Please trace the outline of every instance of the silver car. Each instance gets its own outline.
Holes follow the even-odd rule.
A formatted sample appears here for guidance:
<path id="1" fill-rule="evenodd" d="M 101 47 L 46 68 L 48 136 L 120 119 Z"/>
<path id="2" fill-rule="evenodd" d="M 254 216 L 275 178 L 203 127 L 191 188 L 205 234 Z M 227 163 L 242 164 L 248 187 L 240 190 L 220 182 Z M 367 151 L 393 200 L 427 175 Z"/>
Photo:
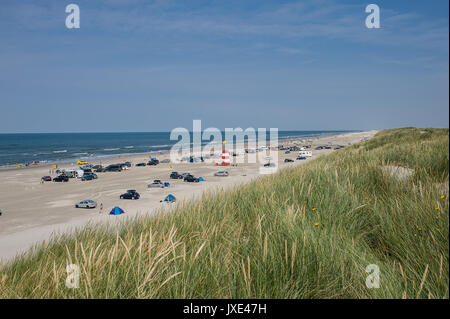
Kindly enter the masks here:
<path id="1" fill-rule="evenodd" d="M 217 172 L 213 175 L 216 176 L 225 176 L 223 177 L 229 176 L 229 173 L 226 171 L 220 171 L 218 172 Z"/>
<path id="2" fill-rule="evenodd" d="M 80 202 L 76 204 L 75 203 L 75 208 L 95 208 L 97 207 L 97 203 L 95 201 L 89 200 L 85 200 Z"/>
<path id="3" fill-rule="evenodd" d="M 149 189 L 150 188 L 163 188 L 165 187 L 163 183 L 159 182 L 154 182 L 150 184 L 148 184 Z"/>

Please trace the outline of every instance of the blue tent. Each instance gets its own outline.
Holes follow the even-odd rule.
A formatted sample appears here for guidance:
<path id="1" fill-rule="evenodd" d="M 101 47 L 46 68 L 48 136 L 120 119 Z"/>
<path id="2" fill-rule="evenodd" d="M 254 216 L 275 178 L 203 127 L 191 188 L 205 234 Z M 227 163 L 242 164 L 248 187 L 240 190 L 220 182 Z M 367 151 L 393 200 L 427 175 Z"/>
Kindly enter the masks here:
<path id="1" fill-rule="evenodd" d="M 164 200 L 164 202 L 166 202 L 171 203 L 176 201 L 175 195 L 174 197 L 172 194 L 169 194 L 169 196 L 168 194 Z"/>
<path id="2" fill-rule="evenodd" d="M 114 207 L 110 212 L 110 215 L 119 215 L 124 213 L 124 211 L 119 207 L 118 206 Z"/>
<path id="3" fill-rule="evenodd" d="M 204 181 L 204 178 L 203 177 L 199 177 L 199 181 Z"/>
<path id="4" fill-rule="evenodd" d="M 171 186 L 170 185 L 170 183 L 168 182 L 164 182 L 164 186 L 167 187 Z"/>

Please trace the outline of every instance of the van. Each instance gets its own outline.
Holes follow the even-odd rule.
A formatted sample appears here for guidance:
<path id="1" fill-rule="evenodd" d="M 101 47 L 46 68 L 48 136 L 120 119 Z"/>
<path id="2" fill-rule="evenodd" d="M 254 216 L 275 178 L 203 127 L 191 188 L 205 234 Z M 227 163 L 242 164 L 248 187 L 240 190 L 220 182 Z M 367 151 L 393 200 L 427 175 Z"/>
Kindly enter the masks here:
<path id="1" fill-rule="evenodd" d="M 122 169 L 121 165 L 113 164 L 108 166 L 105 169 L 106 172 L 111 172 L 115 171 L 119 172 L 123 170 Z"/>
<path id="2" fill-rule="evenodd" d="M 312 151 L 308 151 L 302 150 L 303 151 L 299 151 L 298 154 L 299 157 L 312 157 Z"/>

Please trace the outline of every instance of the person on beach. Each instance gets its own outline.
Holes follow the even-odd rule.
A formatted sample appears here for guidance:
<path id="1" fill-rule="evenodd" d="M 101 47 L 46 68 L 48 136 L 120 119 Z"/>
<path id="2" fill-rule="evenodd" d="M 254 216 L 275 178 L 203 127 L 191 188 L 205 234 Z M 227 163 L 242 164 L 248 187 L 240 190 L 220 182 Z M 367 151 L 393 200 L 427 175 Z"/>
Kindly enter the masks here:
<path id="1" fill-rule="evenodd" d="M 99 213 L 101 214 L 103 209 L 103 205 L 104 204 L 100 203 L 100 209 Z"/>

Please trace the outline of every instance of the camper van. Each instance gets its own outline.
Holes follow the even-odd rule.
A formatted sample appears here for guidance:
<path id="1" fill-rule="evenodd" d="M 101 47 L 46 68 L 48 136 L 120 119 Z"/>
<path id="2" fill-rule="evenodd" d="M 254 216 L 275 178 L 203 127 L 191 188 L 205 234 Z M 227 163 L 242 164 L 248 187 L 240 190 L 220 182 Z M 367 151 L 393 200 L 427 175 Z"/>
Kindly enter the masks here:
<path id="1" fill-rule="evenodd" d="M 311 157 L 312 157 L 312 151 L 308 151 L 302 150 L 300 152 L 299 150 L 298 156 Z"/>
<path id="2" fill-rule="evenodd" d="M 66 170 L 62 170 L 62 173 L 70 178 L 81 178 L 83 176 L 83 172 L 82 170 L 68 169 Z"/>

